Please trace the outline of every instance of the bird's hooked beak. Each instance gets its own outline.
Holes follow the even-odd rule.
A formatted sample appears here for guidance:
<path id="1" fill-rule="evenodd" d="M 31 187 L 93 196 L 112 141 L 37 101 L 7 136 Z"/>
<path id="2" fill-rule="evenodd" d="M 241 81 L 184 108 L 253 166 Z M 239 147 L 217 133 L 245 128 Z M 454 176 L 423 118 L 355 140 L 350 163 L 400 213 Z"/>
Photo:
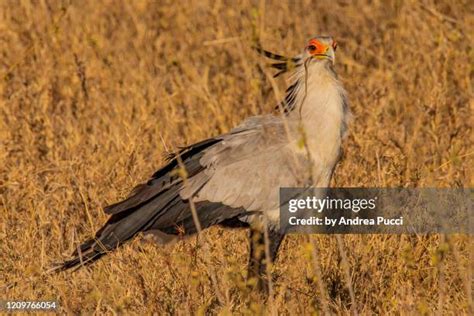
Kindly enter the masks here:
<path id="1" fill-rule="evenodd" d="M 315 38 L 310 40 L 306 48 L 306 49 L 310 56 L 312 58 L 321 60 L 328 59 L 334 64 L 335 62 L 335 51 L 337 47 L 337 42 L 333 41 L 329 44 L 324 43 Z"/>

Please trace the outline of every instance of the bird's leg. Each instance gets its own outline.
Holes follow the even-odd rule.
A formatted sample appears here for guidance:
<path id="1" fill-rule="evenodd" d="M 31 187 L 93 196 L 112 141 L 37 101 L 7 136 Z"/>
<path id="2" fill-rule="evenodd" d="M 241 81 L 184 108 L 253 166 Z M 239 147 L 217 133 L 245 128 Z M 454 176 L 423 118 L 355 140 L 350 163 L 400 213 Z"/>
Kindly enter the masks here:
<path id="1" fill-rule="evenodd" d="M 250 249 L 248 271 L 248 280 L 256 280 L 256 288 L 260 291 L 264 292 L 268 295 L 269 286 L 268 288 L 267 268 L 267 264 L 265 256 L 265 239 L 262 225 L 258 226 L 251 226 L 250 231 Z M 275 261 L 279 247 L 284 236 L 278 230 L 268 230 L 269 244 L 269 250 L 270 258 L 272 263 Z"/>
<path id="2" fill-rule="evenodd" d="M 261 229 L 255 226 L 251 226 L 249 235 L 250 249 L 249 253 L 248 276 L 248 280 L 252 282 L 255 281 L 256 283 L 256 287 L 261 291 L 262 281 L 262 277 L 265 277 L 265 273 L 262 262 L 265 256 L 265 252 L 264 235 Z"/>

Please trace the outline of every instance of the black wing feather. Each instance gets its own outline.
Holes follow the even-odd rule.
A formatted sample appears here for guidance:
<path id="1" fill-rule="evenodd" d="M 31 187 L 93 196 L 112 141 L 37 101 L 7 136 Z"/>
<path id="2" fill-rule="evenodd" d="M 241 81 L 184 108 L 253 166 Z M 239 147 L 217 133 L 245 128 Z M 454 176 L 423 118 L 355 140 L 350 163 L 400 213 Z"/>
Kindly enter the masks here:
<path id="1" fill-rule="evenodd" d="M 107 213 L 112 214 L 105 225 L 96 233 L 95 237 L 87 240 L 72 254 L 73 258 L 60 264 L 55 270 L 64 270 L 93 262 L 130 239 L 140 232 L 158 230 L 170 234 L 178 234 L 183 232 L 176 227 L 182 226 L 186 234 L 195 233 L 196 229 L 192 217 L 188 200 L 183 200 L 179 194 L 182 187 L 182 180 L 174 170 L 179 167 L 178 154 L 187 171 L 189 177 L 201 171 L 205 168 L 200 165 L 199 161 L 203 154 L 203 150 L 222 140 L 220 139 L 209 139 L 182 149 L 172 157 L 168 164 L 156 172 L 148 182 L 138 187 L 133 195 L 123 201 L 110 206 L 106 208 Z M 220 203 L 203 201 L 195 204 L 201 226 L 205 228 L 245 213 L 243 208 L 232 208 Z"/>

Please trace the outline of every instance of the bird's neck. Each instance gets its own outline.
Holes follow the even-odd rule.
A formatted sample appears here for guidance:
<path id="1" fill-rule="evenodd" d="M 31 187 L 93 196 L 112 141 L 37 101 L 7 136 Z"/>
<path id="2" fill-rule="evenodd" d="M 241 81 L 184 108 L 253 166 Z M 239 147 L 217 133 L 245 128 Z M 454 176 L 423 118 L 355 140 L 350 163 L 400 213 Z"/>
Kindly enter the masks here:
<path id="1" fill-rule="evenodd" d="M 320 62 L 310 64 L 306 68 L 302 67 L 296 75 L 299 82 L 299 86 L 296 94 L 294 107 L 289 115 L 292 119 L 301 121 L 305 128 L 307 133 L 314 134 L 343 134 L 348 114 L 345 92 L 342 86 L 331 67 L 327 63 Z"/>
<path id="2" fill-rule="evenodd" d="M 329 168 L 335 164 L 340 151 L 341 141 L 344 135 L 348 119 L 350 114 L 347 105 L 345 92 L 332 69 L 328 64 L 322 63 L 312 63 L 305 69 L 301 69 L 298 77 L 300 81 L 300 85 L 297 92 L 293 109 L 289 114 L 289 118 L 293 122 L 294 130 L 296 134 L 300 133 L 305 135 L 297 135 L 298 138 L 303 136 L 311 153 L 312 158 L 322 163 Z"/>

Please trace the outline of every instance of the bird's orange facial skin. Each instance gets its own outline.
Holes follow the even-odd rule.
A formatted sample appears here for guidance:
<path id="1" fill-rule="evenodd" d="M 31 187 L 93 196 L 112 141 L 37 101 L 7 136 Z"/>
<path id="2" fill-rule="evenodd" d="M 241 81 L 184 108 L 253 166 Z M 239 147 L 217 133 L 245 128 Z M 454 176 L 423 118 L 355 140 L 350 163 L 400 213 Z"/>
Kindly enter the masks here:
<path id="1" fill-rule="evenodd" d="M 307 47 L 309 53 L 313 56 L 318 56 L 325 55 L 329 48 L 330 47 L 322 43 L 316 39 L 311 39 L 308 44 Z"/>
<path id="2" fill-rule="evenodd" d="M 337 43 L 331 38 L 330 41 L 326 41 L 327 37 L 324 42 L 317 38 L 312 38 L 309 42 L 306 48 L 308 52 L 313 59 L 323 60 L 328 59 L 334 63 L 334 53 L 337 47 Z"/>

